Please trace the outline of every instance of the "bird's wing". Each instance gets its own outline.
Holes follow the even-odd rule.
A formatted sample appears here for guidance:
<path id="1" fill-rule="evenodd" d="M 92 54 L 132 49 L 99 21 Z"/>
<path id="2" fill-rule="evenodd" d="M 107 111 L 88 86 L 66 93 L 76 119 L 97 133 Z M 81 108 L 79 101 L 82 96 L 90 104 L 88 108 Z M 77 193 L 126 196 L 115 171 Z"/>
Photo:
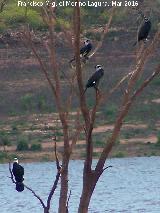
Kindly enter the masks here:
<path id="1" fill-rule="evenodd" d="M 87 52 L 88 49 L 87 46 L 85 46 L 80 49 L 80 54 L 85 54 L 83 53 Z"/>
<path id="2" fill-rule="evenodd" d="M 24 168 L 20 165 L 18 164 L 14 166 L 12 170 L 14 176 L 23 176 L 24 174 Z"/>
<path id="3" fill-rule="evenodd" d="M 141 27 L 138 34 L 138 40 L 142 39 L 147 37 L 151 28 L 151 23 L 144 23 Z"/>
<path id="4" fill-rule="evenodd" d="M 95 82 L 99 81 L 99 79 L 103 76 L 103 72 L 99 71 L 96 71 L 89 79 L 87 83 L 87 85 L 88 85 L 94 82 L 97 83 Z"/>
<path id="5" fill-rule="evenodd" d="M 19 167 L 19 174 L 24 175 L 24 169 L 20 164 Z"/>

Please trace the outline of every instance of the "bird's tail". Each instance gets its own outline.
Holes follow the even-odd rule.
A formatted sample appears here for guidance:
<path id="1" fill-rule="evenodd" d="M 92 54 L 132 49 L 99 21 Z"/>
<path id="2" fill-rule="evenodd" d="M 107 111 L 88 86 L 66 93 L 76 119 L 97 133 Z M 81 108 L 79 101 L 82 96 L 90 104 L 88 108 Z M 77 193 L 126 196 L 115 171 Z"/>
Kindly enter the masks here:
<path id="1" fill-rule="evenodd" d="M 22 192 L 24 189 L 24 184 L 21 182 L 16 182 L 16 189 L 18 192 Z"/>
<path id="2" fill-rule="evenodd" d="M 83 97 L 86 92 L 87 90 L 87 87 L 86 87 L 83 93 Z"/>

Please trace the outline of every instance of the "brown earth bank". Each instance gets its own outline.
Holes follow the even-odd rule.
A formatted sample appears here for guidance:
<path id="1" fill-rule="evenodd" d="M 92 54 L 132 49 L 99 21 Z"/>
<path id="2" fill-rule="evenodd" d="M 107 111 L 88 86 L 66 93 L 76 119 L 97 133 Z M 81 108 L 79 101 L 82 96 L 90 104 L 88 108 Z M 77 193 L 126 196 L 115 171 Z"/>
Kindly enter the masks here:
<path id="1" fill-rule="evenodd" d="M 109 156 L 111 158 L 115 157 L 119 158 L 126 157 L 158 156 L 160 156 L 160 146 L 158 142 L 157 144 L 157 140 L 158 140 L 156 136 L 151 134 L 145 137 L 138 137 L 135 135 L 134 137 L 125 139 L 123 137 L 119 138 L 118 144 L 117 142 Z M 1 163 L 5 163 L 14 158 L 15 156 L 19 158 L 21 162 L 36 162 L 53 161 L 55 160 L 54 149 L 55 142 L 52 138 L 41 143 L 42 147 L 42 151 L 16 151 L 17 146 L 15 145 L 5 147 L 5 152 L 3 151 L 4 147 L 0 146 L 0 152 L 6 154 L 4 158 L 0 160 Z M 85 140 L 78 140 L 75 148 L 71 157 L 72 160 L 80 159 L 84 159 L 85 157 Z M 130 129 L 134 130 L 141 129 L 145 130 L 147 129 L 147 125 L 143 124 L 124 124 L 122 130 L 126 130 L 130 131 Z M 100 155 L 102 151 L 105 144 L 106 143 L 98 144 L 94 145 L 93 156 L 94 159 L 97 159 Z M 113 125 L 105 125 L 94 128 L 93 132 L 97 134 L 98 133 L 111 131 L 113 129 Z M 56 142 L 57 146 L 57 151 L 59 158 L 60 159 L 61 159 L 63 150 L 63 141 L 58 141 Z"/>
<path id="2" fill-rule="evenodd" d="M 160 156 L 160 147 L 153 144 L 149 142 L 147 143 L 133 142 L 135 143 L 121 144 L 115 146 L 109 156 L 109 158 L 115 158 L 134 157 L 144 157 L 156 156 Z M 10 156 L 9 159 L 6 158 L 0 161 L 0 163 L 6 163 L 12 160 L 11 156 L 15 156 L 19 158 L 20 162 L 42 162 L 55 161 L 54 150 L 53 148 L 52 150 L 37 152 L 26 151 L 24 152 L 20 152 L 10 151 L 5 153 L 9 156 Z M 85 148 L 81 148 L 80 150 L 76 149 L 74 153 L 71 157 L 71 160 L 75 160 L 79 159 L 83 160 L 85 157 Z M 93 159 L 98 159 L 103 148 L 95 148 L 93 154 Z M 59 159 L 61 160 L 61 152 L 58 152 Z"/>

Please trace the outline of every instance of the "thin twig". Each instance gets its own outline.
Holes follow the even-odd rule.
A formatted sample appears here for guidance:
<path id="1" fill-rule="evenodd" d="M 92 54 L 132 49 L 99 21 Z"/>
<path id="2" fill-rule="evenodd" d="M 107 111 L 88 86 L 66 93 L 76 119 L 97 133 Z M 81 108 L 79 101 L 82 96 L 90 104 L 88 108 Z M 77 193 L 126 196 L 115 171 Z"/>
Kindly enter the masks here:
<path id="1" fill-rule="evenodd" d="M 109 31 L 110 26 L 112 21 L 115 9 L 115 7 L 114 7 L 110 10 L 112 10 L 111 13 L 110 17 L 109 18 L 108 23 L 104 26 L 103 31 L 101 34 L 101 38 L 97 45 L 95 49 L 92 53 L 92 54 L 89 55 L 89 59 L 93 57 L 102 46 L 104 39 L 106 35 Z"/>
<path id="2" fill-rule="evenodd" d="M 31 189 L 31 188 L 24 184 L 24 187 L 30 191 L 31 191 L 31 192 L 40 202 L 43 208 L 46 209 L 46 207 L 44 203 L 40 197 L 40 196 L 37 195 L 34 190 Z"/>
<path id="3" fill-rule="evenodd" d="M 71 195 L 71 189 L 69 193 L 69 194 L 66 205 L 66 213 L 69 213 L 69 202 Z"/>
<path id="4" fill-rule="evenodd" d="M 111 168 L 114 166 L 108 166 L 104 168 L 103 171 L 103 173 L 106 169 Z"/>

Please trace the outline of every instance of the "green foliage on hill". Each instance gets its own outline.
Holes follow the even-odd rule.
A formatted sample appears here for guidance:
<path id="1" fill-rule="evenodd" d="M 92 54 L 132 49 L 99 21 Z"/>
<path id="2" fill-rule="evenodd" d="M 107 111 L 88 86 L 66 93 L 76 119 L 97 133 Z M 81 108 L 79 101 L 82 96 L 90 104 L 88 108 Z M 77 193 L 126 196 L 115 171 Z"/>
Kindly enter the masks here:
<path id="1" fill-rule="evenodd" d="M 29 23 L 30 27 L 36 29 L 41 29 L 45 28 L 45 26 L 42 19 L 40 15 L 40 11 L 36 8 L 32 8 L 32 7 L 26 9 L 26 7 L 18 7 L 17 5 L 17 1 L 15 0 L 11 1 L 10 1 L 4 9 L 2 13 L 0 13 L 0 31 L 2 31 L 8 28 L 13 28 L 21 26 L 22 24 Z"/>
<path id="2" fill-rule="evenodd" d="M 12 0 L 5 6 L 3 11 L 0 15 L 0 31 L 3 31 L 9 28 L 13 28 L 18 27 L 25 23 L 29 23 L 30 27 L 34 29 L 43 30 L 47 27 L 43 22 L 41 15 L 41 7 L 25 7 L 23 6 L 21 7 L 17 5 L 17 0 Z M 81 14 L 82 28 L 90 27 L 95 26 L 100 26 L 104 25 L 108 21 L 110 13 L 109 7 L 81 7 Z M 57 17 L 56 31 L 60 31 L 64 27 L 70 29 L 73 17 L 73 7 L 57 7 L 56 13 Z M 119 25 L 119 24 L 123 25 L 127 23 L 128 15 L 130 15 L 130 25 L 134 19 L 138 17 L 138 14 L 130 7 L 117 7 L 114 16 L 113 21 L 113 25 Z M 142 9 L 144 12 L 152 8 L 150 15 L 156 25 L 159 21 L 159 13 L 158 9 L 160 6 L 160 1 L 156 0 L 153 2 L 146 0 Z M 43 0 L 41 0 L 41 2 L 46 2 Z M 39 0 L 34 0 L 37 1 Z"/>

